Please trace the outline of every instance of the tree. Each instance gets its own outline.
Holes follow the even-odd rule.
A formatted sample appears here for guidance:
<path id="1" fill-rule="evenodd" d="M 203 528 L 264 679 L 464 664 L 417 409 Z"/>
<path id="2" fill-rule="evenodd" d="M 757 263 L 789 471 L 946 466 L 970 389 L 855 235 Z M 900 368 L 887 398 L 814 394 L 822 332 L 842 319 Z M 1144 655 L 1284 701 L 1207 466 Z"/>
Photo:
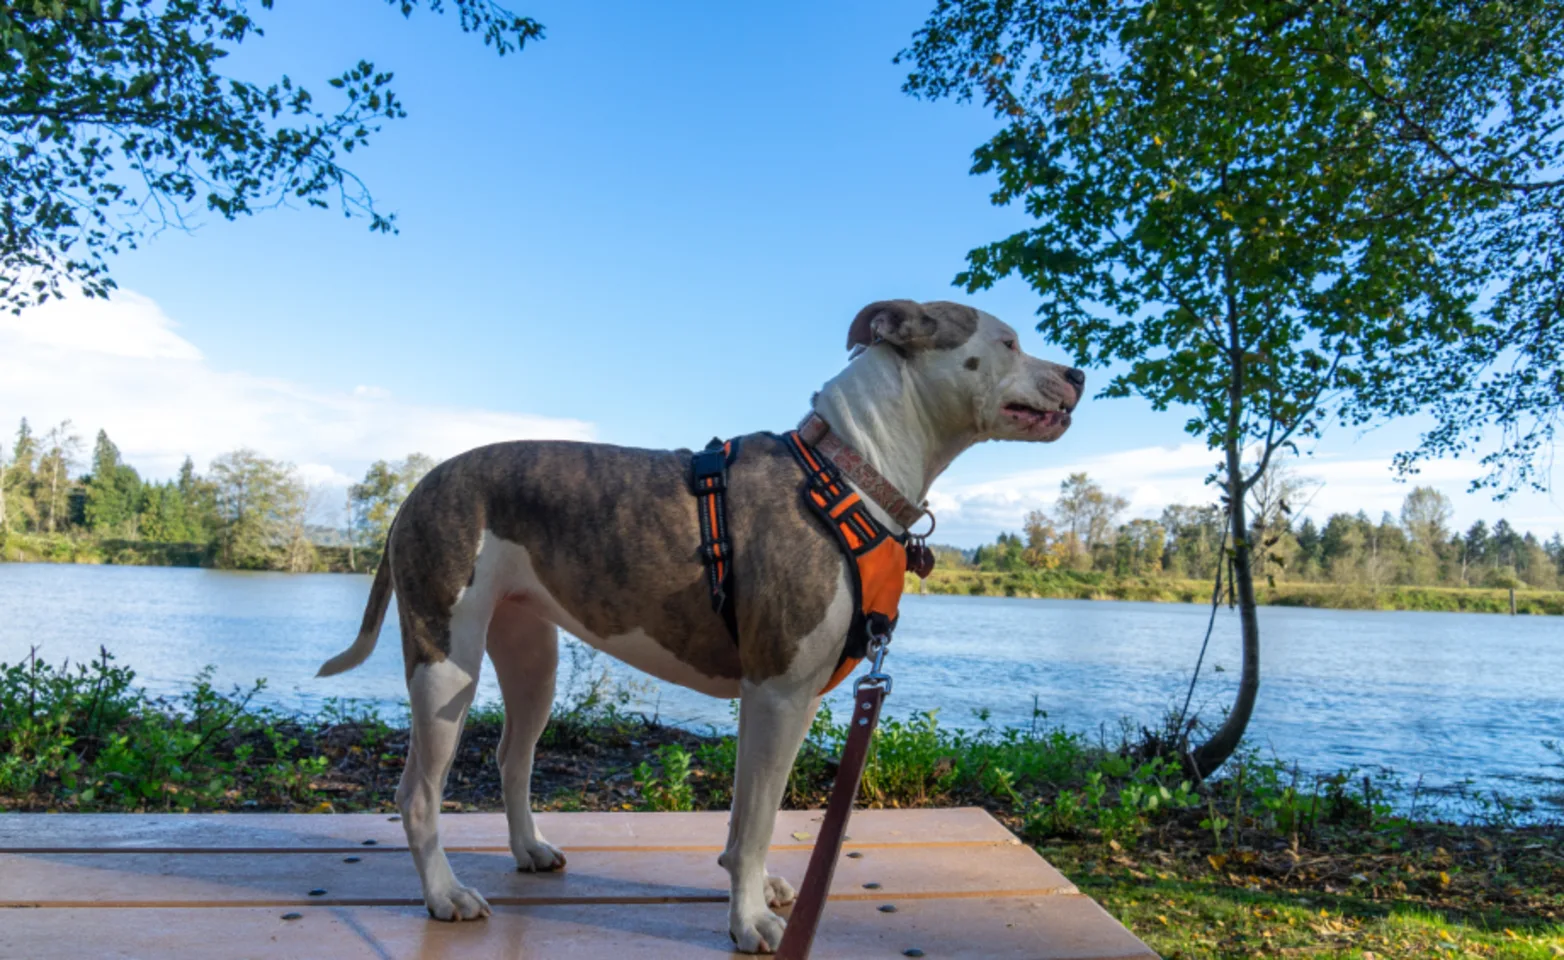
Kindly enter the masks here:
<path id="1" fill-rule="evenodd" d="M 1422 150 L 1381 119 L 1377 90 L 1421 74 L 1439 55 L 1413 43 L 1429 5 L 1374 2 L 1288 6 L 1254 0 L 1212 5 L 1194 0 L 1143 0 L 1104 4 L 1087 0 L 941 0 L 903 57 L 917 65 L 903 89 L 927 98 L 983 99 L 1005 126 L 975 153 L 974 174 L 996 175 L 995 204 L 1021 204 L 1035 226 L 972 252 L 956 283 L 976 291 L 1018 274 L 1041 295 L 1039 330 L 1070 349 L 1079 365 L 1122 364 L 1102 396 L 1143 395 L 1155 408 L 1187 411 L 1186 429 L 1218 450 L 1242 634 L 1243 661 L 1236 700 L 1223 725 L 1190 755 L 1197 773 L 1208 775 L 1236 749 L 1251 716 L 1260 681 L 1260 637 L 1253 583 L 1254 552 L 1245 499 L 1273 457 L 1337 417 L 1366 420 L 1389 402 L 1388 378 L 1468 334 L 1480 274 L 1455 227 L 1478 212 L 1488 193 L 1476 184 L 1425 167 Z"/>
<path id="2" fill-rule="evenodd" d="M 1450 498 L 1431 487 L 1417 486 L 1404 499 L 1400 514 L 1401 523 L 1414 541 L 1432 548 L 1445 542 L 1448 537 L 1448 525 L 1453 515 L 1453 507 Z"/>
<path id="3" fill-rule="evenodd" d="M 1116 571 L 1119 575 L 1156 575 L 1162 572 L 1163 557 L 1167 540 L 1166 531 L 1162 524 L 1154 520 L 1139 518 L 1131 520 L 1120 528 L 1114 542 L 1115 551 Z"/>
<path id="4" fill-rule="evenodd" d="M 185 539 L 190 542 L 209 542 L 214 538 L 218 525 L 216 488 L 213 482 L 196 474 L 192 460 L 188 455 L 183 462 L 175 484 L 183 517 L 184 528 L 187 532 Z"/>
<path id="5" fill-rule="evenodd" d="M 396 511 L 419 480 L 435 466 L 433 459 L 421 453 L 411 453 L 402 461 L 376 461 L 367 469 L 364 481 L 349 488 L 351 523 L 357 535 L 359 544 L 377 551 L 383 550 Z"/>
<path id="6" fill-rule="evenodd" d="M 1071 473 L 1060 485 L 1060 494 L 1055 506 L 1055 515 L 1059 526 L 1063 527 L 1068 553 L 1075 557 L 1090 557 L 1094 549 L 1109 542 L 1118 517 L 1128 506 L 1128 501 L 1122 497 L 1108 494 L 1085 473 Z"/>
<path id="7" fill-rule="evenodd" d="M 1026 515 L 1023 527 L 1026 538 L 1026 547 L 1023 556 L 1029 566 L 1047 569 L 1055 569 L 1068 554 L 1069 544 L 1058 533 L 1051 519 L 1044 510 L 1032 510 Z"/>
<path id="8" fill-rule="evenodd" d="M 1295 535 L 1299 553 L 1298 573 L 1306 579 L 1317 575 L 1319 571 L 1321 544 L 1322 539 L 1320 531 L 1312 518 L 1305 516 Z"/>
<path id="9" fill-rule="evenodd" d="M 88 528 L 95 533 L 102 535 L 124 534 L 134 525 L 141 499 L 141 481 L 136 471 L 123 463 L 117 446 L 108 438 L 106 431 L 100 430 L 97 436 L 92 459 L 92 472 L 86 483 L 85 517 Z"/>
<path id="10" fill-rule="evenodd" d="M 60 514 L 64 511 L 71 484 L 71 474 L 77 466 L 82 439 L 72 432 L 71 420 L 64 420 L 45 435 L 42 454 L 37 469 L 40 490 L 46 497 L 43 506 L 47 514 L 46 529 L 50 534 L 56 532 Z"/>
<path id="11" fill-rule="evenodd" d="M 1463 539 L 1461 576 L 1463 584 L 1469 583 L 1469 569 L 1482 564 L 1489 558 L 1491 542 L 1487 526 L 1482 520 L 1478 520 L 1469 529 Z"/>
<path id="12" fill-rule="evenodd" d="M 1411 583 L 1432 583 L 1438 578 L 1440 553 L 1450 536 L 1448 525 L 1453 515 L 1453 507 L 1448 497 L 1431 487 L 1421 486 L 1415 488 L 1405 497 L 1400 513 L 1401 522 L 1412 542 L 1408 563 Z"/>
<path id="13" fill-rule="evenodd" d="M 1175 504 L 1164 509 L 1160 520 L 1169 537 L 1163 568 L 1176 575 L 1187 577 L 1214 577 L 1222 557 L 1219 553 L 1223 536 L 1223 517 L 1220 510 L 1213 506 L 1191 506 Z"/>
<path id="14" fill-rule="evenodd" d="M 406 116 L 391 87 L 392 75 L 363 60 L 329 81 L 341 99 L 335 108 L 321 109 L 310 92 L 286 76 L 265 86 L 233 78 L 220 70 L 235 47 L 264 33 L 244 0 L 53 0 L 0 4 L 0 293 L 0 301 L 14 313 L 78 285 L 87 295 L 104 296 L 114 286 L 104 259 L 167 227 L 186 229 L 204 209 L 227 219 L 294 202 L 366 216 L 373 231 L 391 231 L 394 218 L 378 211 L 366 186 L 343 163 L 343 156 L 366 144 L 383 121 Z M 464 31 L 477 33 L 503 56 L 542 36 L 539 23 L 510 13 L 492 0 L 451 0 Z M 409 17 L 421 0 L 386 0 Z M 430 10 L 441 11 L 444 0 L 427 0 Z"/>
<path id="15" fill-rule="evenodd" d="M 1397 457 L 1398 468 L 1410 475 L 1423 459 L 1464 454 L 1496 444 L 1480 461 L 1488 470 L 1470 488 L 1491 490 L 1499 500 L 1524 486 L 1546 490 L 1564 405 L 1564 124 L 1564 33 L 1558 30 L 1564 7 L 1558 0 L 1507 0 L 1503 3 L 1362 5 L 1369 30 L 1358 44 L 1359 57 L 1341 61 L 1378 104 L 1375 125 L 1389 129 L 1406 144 L 1434 190 L 1457 185 L 1480 199 L 1474 212 L 1460 220 L 1458 254 L 1472 263 L 1484 279 L 1485 301 L 1478 326 L 1458 340 L 1444 344 L 1400 376 L 1384 380 L 1394 412 L 1431 411 L 1435 423 L 1416 448 Z M 1377 82 L 1362 66 L 1387 56 L 1411 66 Z M 1408 24 L 1407 32 L 1376 29 L 1380 17 Z"/>
<path id="16" fill-rule="evenodd" d="M 153 543 L 178 543 L 197 542 L 197 538 L 192 535 L 184 510 L 184 504 L 173 483 L 149 483 L 142 486 L 138 512 L 138 529 L 142 538 Z"/>
<path id="17" fill-rule="evenodd" d="M 217 533 L 218 559 L 222 566 L 238 569 L 279 569 L 293 567 L 297 561 L 297 533 L 301 526 L 298 517 L 307 509 L 307 492 L 295 474 L 292 465 L 265 458 L 251 450 L 241 449 L 216 458 L 211 466 L 219 525 Z"/>
<path id="18" fill-rule="evenodd" d="M 1293 466 L 1291 457 L 1283 453 L 1274 457 L 1266 467 L 1253 467 L 1255 478 L 1247 493 L 1251 518 L 1251 541 L 1254 545 L 1254 565 L 1274 586 L 1275 576 L 1286 570 L 1290 551 L 1296 549 L 1296 543 L 1290 536 L 1290 518 L 1295 509 L 1308 505 L 1300 502 L 1311 485 L 1317 488 L 1318 484 L 1297 474 Z"/>

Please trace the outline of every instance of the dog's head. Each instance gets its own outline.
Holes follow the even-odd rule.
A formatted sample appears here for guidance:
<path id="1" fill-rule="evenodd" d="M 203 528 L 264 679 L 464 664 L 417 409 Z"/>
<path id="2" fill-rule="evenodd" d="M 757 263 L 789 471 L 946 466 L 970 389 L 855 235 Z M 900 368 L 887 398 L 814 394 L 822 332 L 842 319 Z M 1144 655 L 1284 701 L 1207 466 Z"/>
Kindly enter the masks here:
<path id="1" fill-rule="evenodd" d="M 975 425 L 980 438 L 1051 442 L 1063 435 L 1071 424 L 1071 414 L 1083 395 L 1085 380 L 1083 371 L 1027 355 L 1020 348 L 1016 330 L 989 314 L 958 303 L 938 301 L 921 304 L 910 300 L 888 300 L 871 304 L 858 313 L 850 328 L 847 345 L 855 357 L 863 350 L 884 348 L 894 352 L 910 387 L 918 392 L 923 403 L 938 416 Z"/>

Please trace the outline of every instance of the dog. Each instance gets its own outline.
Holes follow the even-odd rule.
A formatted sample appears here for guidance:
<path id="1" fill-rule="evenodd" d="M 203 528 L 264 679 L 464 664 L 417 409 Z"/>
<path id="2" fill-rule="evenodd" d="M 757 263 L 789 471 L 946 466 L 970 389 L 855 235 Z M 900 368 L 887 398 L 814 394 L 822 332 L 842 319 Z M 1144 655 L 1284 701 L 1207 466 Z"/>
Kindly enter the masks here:
<path id="1" fill-rule="evenodd" d="M 324 677 L 356 667 L 372 653 L 392 593 L 398 604 L 411 714 L 410 746 L 396 798 L 429 913 L 442 921 L 476 920 L 491 913 L 485 898 L 453 875 L 437 830 L 444 786 L 486 651 L 498 676 L 507 715 L 498 754 L 511 850 L 521 871 L 559 870 L 567 858 L 538 832 L 528 796 L 535 748 L 554 699 L 559 629 L 653 676 L 714 696 L 740 700 L 738 753 L 728 840 L 718 862 L 731 874 L 729 933 L 741 952 L 770 953 L 780 944 L 786 922 L 771 910 L 794 900 L 789 882 L 766 871 L 764 861 L 789 771 L 843 650 L 855 610 L 848 558 L 800 498 L 801 471 L 779 437 L 762 433 L 744 437 L 727 479 L 737 639 L 711 603 L 688 451 L 654 451 L 575 442 L 505 442 L 475 449 L 442 463 L 419 482 L 397 512 L 354 644 L 319 668 Z M 907 533 L 886 498 L 922 504 L 931 484 L 965 449 L 988 439 L 1053 442 L 1067 430 L 1086 383 L 1083 372 L 1024 354 L 1015 330 L 985 312 L 957 303 L 890 300 L 866 306 L 849 325 L 847 367 L 813 396 L 813 414 L 880 484 L 854 483 L 873 517 L 896 537 Z"/>

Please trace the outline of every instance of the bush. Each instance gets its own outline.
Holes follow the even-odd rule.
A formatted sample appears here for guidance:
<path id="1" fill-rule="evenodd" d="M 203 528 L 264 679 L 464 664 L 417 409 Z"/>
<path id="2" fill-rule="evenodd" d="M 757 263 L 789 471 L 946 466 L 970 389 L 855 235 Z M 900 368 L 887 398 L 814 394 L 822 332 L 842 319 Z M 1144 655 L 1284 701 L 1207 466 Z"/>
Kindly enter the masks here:
<path id="1" fill-rule="evenodd" d="M 300 723 L 250 706 L 252 698 L 264 689 L 264 681 L 223 694 L 211 684 L 211 667 L 200 672 L 189 691 L 173 698 L 152 698 L 134 684 L 134 671 L 116 664 L 105 648 L 91 664 L 51 666 L 30 654 L 26 662 L 0 665 L 0 795 L 24 798 L 41 795 L 68 809 L 190 810 L 225 806 L 242 795 L 287 805 L 313 800 L 312 780 L 323 773 L 328 760 L 320 756 L 298 756 Z"/>

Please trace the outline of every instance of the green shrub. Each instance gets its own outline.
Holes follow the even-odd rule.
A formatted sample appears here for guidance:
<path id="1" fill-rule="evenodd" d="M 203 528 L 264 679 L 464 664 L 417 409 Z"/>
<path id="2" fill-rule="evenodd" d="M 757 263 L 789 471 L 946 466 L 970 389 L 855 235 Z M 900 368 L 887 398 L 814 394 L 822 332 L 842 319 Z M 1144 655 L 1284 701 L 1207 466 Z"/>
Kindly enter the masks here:
<path id="1" fill-rule="evenodd" d="M 642 809 L 652 811 L 688 811 L 694 809 L 694 793 L 689 781 L 691 770 L 691 755 L 679 744 L 666 744 L 657 751 L 661 775 L 656 774 L 649 763 L 644 761 L 633 770 L 634 781 L 642 796 Z"/>

